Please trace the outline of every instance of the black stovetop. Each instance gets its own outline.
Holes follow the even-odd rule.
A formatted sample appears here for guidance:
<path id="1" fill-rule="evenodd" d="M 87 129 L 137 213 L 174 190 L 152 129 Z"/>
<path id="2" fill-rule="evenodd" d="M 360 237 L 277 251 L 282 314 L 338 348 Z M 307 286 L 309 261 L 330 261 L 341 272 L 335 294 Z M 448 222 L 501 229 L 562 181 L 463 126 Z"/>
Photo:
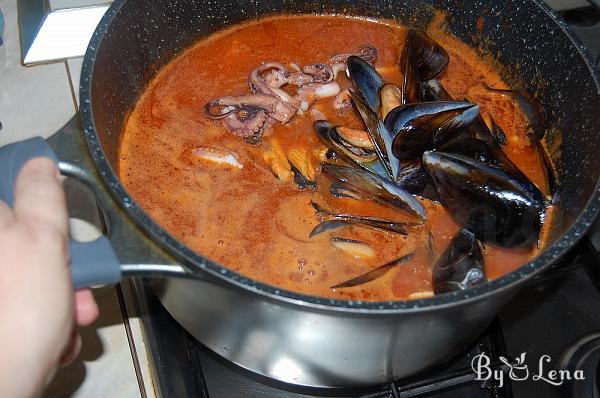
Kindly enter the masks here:
<path id="1" fill-rule="evenodd" d="M 154 374 L 154 388 L 159 397 L 210 397 L 215 398 L 270 397 L 294 398 L 305 397 L 357 397 L 388 398 L 426 397 L 439 398 L 462 397 L 536 397 L 555 398 L 570 397 L 583 398 L 600 397 L 598 382 L 600 378 L 600 258 L 587 240 L 573 250 L 570 255 L 543 275 L 535 279 L 506 306 L 480 339 L 462 354 L 437 368 L 404 380 L 398 380 L 386 385 L 360 390 L 328 390 L 308 389 L 277 382 L 249 372 L 219 357 L 193 338 L 172 318 L 145 284 L 136 281 L 136 291 L 146 343 Z M 598 10 L 591 8 L 569 11 L 562 15 L 576 31 L 595 56 L 600 55 L 600 35 L 588 34 L 588 27 L 600 21 Z M 543 380 L 534 380 L 533 376 L 540 373 L 540 361 L 545 355 L 549 356 L 549 362 L 542 362 L 543 374 L 547 378 L 551 369 L 570 369 L 572 377 L 575 369 L 583 371 L 584 381 L 564 381 L 559 387 Z M 490 358 L 490 368 L 502 374 L 503 382 L 493 379 L 478 381 L 472 367 L 473 362 L 483 352 Z M 510 367 L 501 360 L 503 356 L 512 366 L 523 353 L 529 376 L 527 380 L 520 381 L 510 380 Z M 518 378 L 524 371 L 522 367 L 514 371 Z"/>

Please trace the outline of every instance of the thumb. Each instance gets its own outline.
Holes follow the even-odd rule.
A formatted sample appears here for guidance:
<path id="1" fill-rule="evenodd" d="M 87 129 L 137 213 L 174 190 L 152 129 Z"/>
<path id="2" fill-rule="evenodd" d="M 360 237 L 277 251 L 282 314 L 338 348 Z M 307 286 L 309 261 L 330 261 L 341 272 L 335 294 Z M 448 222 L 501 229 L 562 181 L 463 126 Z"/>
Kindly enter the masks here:
<path id="1" fill-rule="evenodd" d="M 17 218 L 34 226 L 44 226 L 49 227 L 64 235 L 68 235 L 68 215 L 66 207 L 64 192 L 57 168 L 51 160 L 46 158 L 36 158 L 27 162 L 18 175 L 15 188 L 15 198 L 14 211 Z"/>

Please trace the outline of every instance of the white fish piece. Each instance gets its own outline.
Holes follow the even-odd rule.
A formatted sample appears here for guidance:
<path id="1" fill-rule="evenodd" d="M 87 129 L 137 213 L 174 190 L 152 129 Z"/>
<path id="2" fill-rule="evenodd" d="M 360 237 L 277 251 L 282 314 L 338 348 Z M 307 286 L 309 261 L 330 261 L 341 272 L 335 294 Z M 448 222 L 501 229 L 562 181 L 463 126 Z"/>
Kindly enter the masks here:
<path id="1" fill-rule="evenodd" d="M 375 256 L 375 250 L 366 243 L 361 241 L 350 239 L 343 238 L 339 237 L 333 237 L 329 240 L 333 246 L 347 254 L 359 259 L 371 258 Z"/>
<path id="2" fill-rule="evenodd" d="M 312 104 L 312 102 L 325 98 L 336 96 L 341 91 L 339 84 L 335 81 L 325 84 L 316 83 L 305 85 L 298 89 L 296 96 L 300 101 L 305 101 Z"/>
<path id="3" fill-rule="evenodd" d="M 433 297 L 435 295 L 433 291 L 418 291 L 408 295 L 408 299 L 416 300 L 417 299 L 423 299 Z"/>
<path id="4" fill-rule="evenodd" d="M 225 149 L 214 148 L 204 147 L 198 147 L 200 148 L 195 148 L 192 152 L 194 156 L 200 159 L 206 160 L 219 165 L 224 165 L 231 166 L 238 169 L 242 169 L 244 167 L 242 163 L 239 162 L 235 153 L 229 150 Z"/>

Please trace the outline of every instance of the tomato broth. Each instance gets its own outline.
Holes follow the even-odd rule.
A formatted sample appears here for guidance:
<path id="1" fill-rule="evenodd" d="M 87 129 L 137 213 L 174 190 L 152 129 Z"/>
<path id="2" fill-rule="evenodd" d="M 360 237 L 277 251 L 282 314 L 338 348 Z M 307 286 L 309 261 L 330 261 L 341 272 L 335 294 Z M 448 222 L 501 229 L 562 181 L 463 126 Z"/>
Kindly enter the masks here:
<path id="1" fill-rule="evenodd" d="M 203 112 L 205 103 L 225 95 L 248 94 L 248 76 L 253 69 L 267 61 L 303 65 L 327 62 L 334 54 L 354 52 L 361 44 L 369 43 L 378 49 L 378 57 L 374 65 L 386 80 L 401 85 L 402 76 L 398 67 L 407 29 L 392 22 L 333 16 L 306 15 L 270 17 L 235 26 L 199 41 L 165 66 L 149 84 L 131 112 L 123 129 L 119 158 L 119 175 L 129 193 L 152 218 L 175 237 L 200 254 L 250 278 L 296 292 L 322 297 L 376 301 L 418 298 L 432 295 L 431 276 L 436 257 L 444 250 L 460 227 L 439 203 L 421 198 L 427 214 L 426 226 L 409 229 L 406 236 L 352 225 L 310 237 L 309 233 L 320 221 L 311 201 L 330 211 L 402 221 L 411 219 L 406 213 L 372 201 L 332 197 L 326 186 L 327 179 L 319 172 L 319 154 L 326 148 L 313 130 L 313 122 L 324 116 L 334 124 L 365 129 L 355 110 L 333 109 L 331 97 L 319 100 L 308 110 L 285 124 L 274 124 L 267 129 L 258 143 L 250 144 L 229 131 L 223 122 L 208 119 Z M 479 104 L 507 134 L 508 141 L 504 149 L 512 161 L 538 186 L 544 183 L 543 167 L 526 138 L 525 119 L 514 103 L 481 88 L 482 81 L 491 87 L 508 89 L 490 61 L 483 59 L 457 39 L 434 29 L 427 32 L 449 52 L 450 64 L 438 79 L 454 98 L 465 98 Z M 265 159 L 264 155 L 275 146 L 285 154 L 294 149 L 304 151 L 315 170 L 318 188 L 299 190 L 293 179 L 280 180 Z M 484 248 L 485 268 L 488 279 L 494 279 L 517 268 L 533 257 L 539 249 L 508 249 L 486 244 Z M 375 280 L 355 287 L 331 289 L 334 285 L 357 276 L 408 253 L 415 253 L 410 261 L 394 267 Z M 193 155 L 196 148 L 224 149 L 234 154 L 241 167 L 212 163 Z M 349 254 L 330 244 L 333 236 L 358 240 L 367 243 L 375 255 L 364 257 Z M 337 80 L 342 88 L 351 87 L 351 81 L 341 73 Z"/>

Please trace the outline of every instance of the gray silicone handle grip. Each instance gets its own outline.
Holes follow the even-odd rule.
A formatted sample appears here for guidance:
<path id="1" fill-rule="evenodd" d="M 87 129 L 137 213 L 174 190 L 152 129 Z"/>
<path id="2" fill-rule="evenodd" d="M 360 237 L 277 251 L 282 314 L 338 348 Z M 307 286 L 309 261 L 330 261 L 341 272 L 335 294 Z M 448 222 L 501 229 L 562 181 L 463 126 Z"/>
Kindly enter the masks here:
<path id="1" fill-rule="evenodd" d="M 120 264 L 107 238 L 103 236 L 94 241 L 84 243 L 71 240 L 70 244 L 71 264 L 71 269 L 74 288 L 79 289 L 95 285 L 116 283 L 121 280 L 121 271 Z M 4 201 L 12 208 L 14 203 L 14 188 L 17 176 L 23 165 L 29 160 L 36 157 L 46 157 L 58 164 L 58 160 L 54 151 L 42 137 L 35 137 L 30 139 L 5 146 L 0 149 L 0 200 Z"/>

